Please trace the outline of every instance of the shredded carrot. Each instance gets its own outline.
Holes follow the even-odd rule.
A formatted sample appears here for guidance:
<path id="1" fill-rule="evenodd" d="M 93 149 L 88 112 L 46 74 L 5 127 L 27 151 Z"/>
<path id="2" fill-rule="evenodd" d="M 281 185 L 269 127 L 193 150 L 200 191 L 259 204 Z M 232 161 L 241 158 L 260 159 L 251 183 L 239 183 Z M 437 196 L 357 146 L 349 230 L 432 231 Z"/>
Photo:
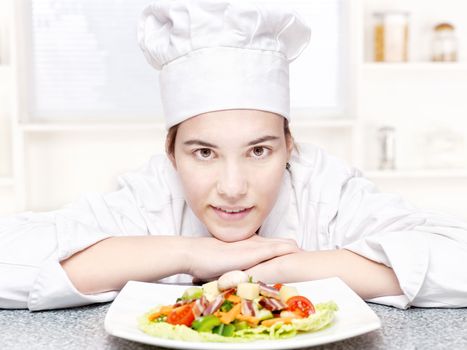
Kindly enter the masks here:
<path id="1" fill-rule="evenodd" d="M 235 295 L 232 294 L 227 297 L 227 300 L 236 304 L 241 302 L 241 298 Z"/>
<path id="2" fill-rule="evenodd" d="M 284 318 L 278 318 L 268 319 L 261 322 L 261 326 L 262 325 L 266 327 L 269 327 L 275 324 L 275 323 L 282 322 L 285 324 L 289 324 L 292 323 L 292 317 L 286 317 Z"/>
<path id="3" fill-rule="evenodd" d="M 241 304 L 236 304 L 236 305 L 232 307 L 232 309 L 227 312 L 223 313 L 224 314 L 220 317 L 220 321 L 225 324 L 229 324 L 230 323 L 235 319 L 238 314 L 240 314 L 241 308 Z"/>
<path id="4" fill-rule="evenodd" d="M 173 306 L 162 306 L 159 310 L 148 316 L 148 320 L 151 321 L 152 321 L 163 315 L 167 315 L 173 310 Z"/>
<path id="5" fill-rule="evenodd" d="M 235 317 L 235 318 L 241 321 L 245 321 L 252 325 L 256 326 L 259 322 L 259 318 L 251 316 L 246 316 L 240 313 Z"/>

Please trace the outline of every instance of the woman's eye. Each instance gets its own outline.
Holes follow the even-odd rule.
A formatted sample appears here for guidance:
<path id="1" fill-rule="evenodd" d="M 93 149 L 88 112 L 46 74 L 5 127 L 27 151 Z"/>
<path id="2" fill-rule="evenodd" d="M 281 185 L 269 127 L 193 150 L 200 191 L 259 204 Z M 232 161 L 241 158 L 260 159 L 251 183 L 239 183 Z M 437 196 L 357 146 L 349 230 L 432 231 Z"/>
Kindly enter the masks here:
<path id="1" fill-rule="evenodd" d="M 263 158 L 268 154 L 269 150 L 266 148 L 261 146 L 257 146 L 252 149 L 252 153 L 253 157 L 258 158 Z"/>
<path id="2" fill-rule="evenodd" d="M 212 150 L 207 148 L 202 148 L 204 149 L 199 149 L 195 151 L 195 154 L 198 158 L 203 159 L 210 159 L 212 156 Z"/>

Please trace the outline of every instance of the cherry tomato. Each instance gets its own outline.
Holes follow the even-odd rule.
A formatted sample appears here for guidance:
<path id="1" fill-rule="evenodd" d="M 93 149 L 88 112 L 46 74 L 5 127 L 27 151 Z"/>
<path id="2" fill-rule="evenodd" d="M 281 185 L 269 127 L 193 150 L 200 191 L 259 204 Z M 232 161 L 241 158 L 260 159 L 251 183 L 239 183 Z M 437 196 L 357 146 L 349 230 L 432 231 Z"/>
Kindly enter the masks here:
<path id="1" fill-rule="evenodd" d="M 273 288 L 277 290 L 280 290 L 282 286 L 282 284 L 281 283 L 278 283 L 274 284 Z"/>
<path id="2" fill-rule="evenodd" d="M 312 314 L 315 313 L 315 309 L 313 305 L 310 300 L 303 296 L 293 296 L 288 299 L 286 303 L 287 305 L 287 309 L 301 316 L 302 317 L 307 317 Z"/>
<path id="3" fill-rule="evenodd" d="M 193 322 L 195 318 L 192 309 L 193 304 L 191 303 L 190 303 L 177 308 L 170 312 L 167 318 L 167 322 L 174 325 L 185 325 L 189 327 L 190 327 Z"/>

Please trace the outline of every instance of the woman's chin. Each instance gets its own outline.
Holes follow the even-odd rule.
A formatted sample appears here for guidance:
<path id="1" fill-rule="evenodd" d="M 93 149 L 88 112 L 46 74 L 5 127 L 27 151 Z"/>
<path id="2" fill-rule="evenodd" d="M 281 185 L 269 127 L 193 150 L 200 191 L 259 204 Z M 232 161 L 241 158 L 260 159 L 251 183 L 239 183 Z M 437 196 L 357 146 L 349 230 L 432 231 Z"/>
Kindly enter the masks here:
<path id="1" fill-rule="evenodd" d="M 245 240 L 253 236 L 256 232 L 255 230 L 247 231 L 245 231 L 249 233 L 246 233 L 243 231 L 239 232 L 238 229 L 232 230 L 234 229 L 213 229 L 215 230 L 210 230 L 211 235 L 217 239 L 221 240 L 222 241 L 230 243 Z"/>

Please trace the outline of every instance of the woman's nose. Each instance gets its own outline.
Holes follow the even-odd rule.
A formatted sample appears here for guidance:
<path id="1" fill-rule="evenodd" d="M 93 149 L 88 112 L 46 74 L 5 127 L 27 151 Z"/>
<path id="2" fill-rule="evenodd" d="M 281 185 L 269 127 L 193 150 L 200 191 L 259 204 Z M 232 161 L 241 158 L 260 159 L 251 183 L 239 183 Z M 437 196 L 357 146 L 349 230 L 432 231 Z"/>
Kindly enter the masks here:
<path id="1" fill-rule="evenodd" d="M 217 182 L 217 192 L 221 195 L 227 197 L 231 199 L 236 199 L 243 196 L 247 193 L 248 187 L 248 183 L 246 175 L 244 171 L 239 164 L 230 163 L 225 165 L 223 171 L 221 172 Z"/>

